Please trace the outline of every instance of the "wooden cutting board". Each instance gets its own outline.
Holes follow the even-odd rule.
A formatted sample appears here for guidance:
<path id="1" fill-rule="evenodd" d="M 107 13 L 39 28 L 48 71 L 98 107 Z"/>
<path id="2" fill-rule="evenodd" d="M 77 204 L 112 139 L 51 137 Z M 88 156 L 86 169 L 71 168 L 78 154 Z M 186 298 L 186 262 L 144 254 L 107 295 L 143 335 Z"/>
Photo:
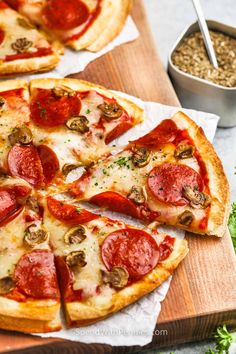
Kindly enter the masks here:
<path id="1" fill-rule="evenodd" d="M 161 347 L 184 342 L 200 340 L 209 337 L 216 326 L 224 323 L 236 326 L 236 259 L 228 231 L 223 239 L 193 236 L 188 235 L 190 253 L 174 274 L 170 289 L 166 298 L 162 304 L 162 308 L 153 341 L 148 347 Z M 73 77 L 86 79 L 113 89 L 120 90 L 139 97 L 144 100 L 155 101 L 170 105 L 180 105 L 172 86 L 159 58 L 156 53 L 141 0 L 134 0 L 134 4 L 132 14 L 140 32 L 140 38 L 134 42 L 123 45 L 90 64 L 83 73 L 78 74 Z M 0 352 L 13 351 L 19 353 L 41 354 L 52 353 L 122 353 L 136 350 L 141 348 L 113 347 L 106 345 L 88 345 L 66 341 L 47 339 L 7 332 L 0 332 Z"/>

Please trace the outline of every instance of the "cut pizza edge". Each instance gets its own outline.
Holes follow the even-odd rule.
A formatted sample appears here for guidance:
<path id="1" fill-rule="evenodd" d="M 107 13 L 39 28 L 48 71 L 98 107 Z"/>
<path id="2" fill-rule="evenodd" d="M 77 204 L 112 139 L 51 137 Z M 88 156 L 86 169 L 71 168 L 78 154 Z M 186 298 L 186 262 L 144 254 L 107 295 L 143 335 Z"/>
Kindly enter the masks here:
<path id="1" fill-rule="evenodd" d="M 18 304 L 11 303 L 5 299 L 3 300 L 0 299 L 1 304 L 4 310 L 0 307 L 0 328 L 4 330 L 8 330 L 20 332 L 31 333 L 45 333 L 57 331 L 61 330 L 60 308 L 60 304 L 53 305 L 47 304 L 43 307 L 37 306 L 37 304 L 33 305 L 30 303 L 25 303 L 24 307 Z M 1 313 L 6 312 L 6 315 Z M 48 321 L 47 318 L 51 318 Z M 42 315 L 44 312 L 45 316 Z M 38 319 L 41 317 L 43 319 Z"/>
<path id="2" fill-rule="evenodd" d="M 7 22 L 10 18 L 15 21 L 15 31 L 17 34 L 17 28 L 21 29 L 22 34 L 14 43 L 14 52 L 9 55 L 6 54 L 7 59 L 0 60 L 0 76 L 4 78 L 14 76 L 17 74 L 21 75 L 26 73 L 30 73 L 48 71 L 56 67 L 60 60 L 60 54 L 62 53 L 61 44 L 57 41 L 50 42 L 49 38 L 41 31 L 30 24 L 26 18 L 18 13 L 17 12 L 1 2 L 0 7 L 1 14 L 6 18 L 6 23 L 1 23 L 1 31 L 4 33 L 3 46 L 5 45 L 5 30 L 7 41 L 11 38 L 8 32 Z M 27 39 L 27 33 L 30 33 L 30 37 L 34 38 L 37 43 L 43 42 L 46 47 L 38 47 L 39 54 L 30 52 L 31 47 L 26 46 L 35 46 L 32 41 Z M 11 53 L 13 44 L 11 42 L 10 51 Z M 23 37 L 22 27 L 25 32 Z M 9 26 L 12 26 L 11 22 Z"/>
<path id="3" fill-rule="evenodd" d="M 222 164 L 212 145 L 207 139 L 202 129 L 184 113 L 179 112 L 169 119 L 164 120 L 154 129 L 139 139 L 132 141 L 120 152 L 99 162 L 84 173 L 71 188 L 71 192 L 78 200 L 91 202 L 101 207 L 126 214 L 145 221 L 156 221 L 202 235 L 222 237 L 226 229 L 230 203 L 230 188 Z M 197 164 L 198 173 L 192 167 L 192 163 Z M 186 154 L 183 150 L 179 156 L 180 149 L 186 149 Z M 176 172 L 178 176 L 177 180 L 174 178 Z M 144 158 L 143 162 L 135 161 Z M 122 176 L 126 181 L 121 180 Z"/>
<path id="4" fill-rule="evenodd" d="M 83 326 L 91 324 L 111 315 L 136 301 L 151 292 L 164 282 L 173 272 L 188 253 L 188 246 L 187 241 L 170 236 L 168 232 L 159 232 L 155 223 L 143 228 L 127 224 L 123 221 L 108 218 L 78 207 L 77 203 L 72 204 L 71 200 L 56 199 L 48 196 L 45 208 L 45 226 L 50 233 L 52 245 L 56 259 L 57 272 L 68 326 Z"/>
<path id="5" fill-rule="evenodd" d="M 166 280 L 170 277 L 183 259 L 184 259 L 188 252 L 187 241 L 185 240 L 180 240 L 176 239 L 171 256 L 163 262 L 157 265 L 157 267 L 142 279 L 131 285 L 115 293 L 112 298 L 112 303 L 107 306 L 103 303 L 97 306 L 93 304 L 89 305 L 77 302 L 64 303 L 68 325 L 72 327 L 77 326 L 81 327 L 89 325 L 102 320 L 112 315 L 139 300 L 144 296 L 149 294 L 161 285 Z"/>
<path id="6" fill-rule="evenodd" d="M 131 10 L 132 4 L 132 0 L 121 0 L 115 2 L 116 9 L 110 19 L 105 29 L 104 30 L 93 43 L 87 46 L 86 49 L 93 52 L 97 52 L 101 50 L 115 38 L 117 37 L 122 30 L 126 21 L 127 17 L 129 14 Z"/>
<path id="7" fill-rule="evenodd" d="M 43 227 L 41 206 L 34 191 L 28 183 L 22 179 L 10 177 L 6 178 L 1 175 L 0 182 L 1 204 L 0 230 L 0 328 L 26 332 L 46 332 L 59 330 L 61 326 L 59 314 L 61 305 L 55 263 L 55 258 L 50 248 L 48 234 Z"/>
<path id="8" fill-rule="evenodd" d="M 84 34 L 83 34 L 77 39 L 72 39 L 65 42 L 66 45 L 77 51 L 79 50 L 86 49 L 93 52 L 96 52 L 102 49 L 109 43 L 119 34 L 122 29 L 124 25 L 131 8 L 132 0 L 117 0 L 112 2 L 109 0 L 103 0 L 101 6 L 100 13 Z M 110 29 L 109 25 L 112 25 L 112 29 Z"/>
<path id="9" fill-rule="evenodd" d="M 29 86 L 31 91 L 38 88 L 49 89 L 62 85 L 76 91 L 83 91 L 94 90 L 104 96 L 108 98 L 115 98 L 120 105 L 127 111 L 129 115 L 134 118 L 133 126 L 143 121 L 143 109 L 130 100 L 122 97 L 117 93 L 111 92 L 110 89 L 104 87 L 98 84 L 97 84 L 83 80 L 70 78 L 61 79 L 47 78 L 42 79 L 35 79 L 31 80 Z"/>
<path id="10" fill-rule="evenodd" d="M 216 236 L 221 237 L 224 235 L 227 225 L 230 207 L 230 187 L 221 161 L 215 151 L 213 146 L 206 137 L 206 136 L 202 128 L 198 126 L 195 122 L 182 112 L 178 112 L 173 116 L 173 120 L 178 124 L 185 123 L 189 134 L 193 140 L 205 164 L 208 175 L 210 191 L 213 196 L 213 202 L 211 205 L 210 215 L 208 221 L 208 226 L 206 232 L 207 236 Z"/>

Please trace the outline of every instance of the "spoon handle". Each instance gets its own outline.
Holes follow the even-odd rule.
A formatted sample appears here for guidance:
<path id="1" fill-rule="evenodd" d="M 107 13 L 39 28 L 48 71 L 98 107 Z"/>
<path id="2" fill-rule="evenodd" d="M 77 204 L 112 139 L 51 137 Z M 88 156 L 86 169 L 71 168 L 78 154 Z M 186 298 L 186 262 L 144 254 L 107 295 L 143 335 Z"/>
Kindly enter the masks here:
<path id="1" fill-rule="evenodd" d="M 218 65 L 216 57 L 214 48 L 212 43 L 207 25 L 200 2 L 200 0 L 192 0 L 193 4 L 195 8 L 196 14 L 197 12 L 199 26 L 204 40 L 205 46 L 207 50 L 208 55 L 211 63 L 213 64 L 215 68 L 218 68 Z"/>

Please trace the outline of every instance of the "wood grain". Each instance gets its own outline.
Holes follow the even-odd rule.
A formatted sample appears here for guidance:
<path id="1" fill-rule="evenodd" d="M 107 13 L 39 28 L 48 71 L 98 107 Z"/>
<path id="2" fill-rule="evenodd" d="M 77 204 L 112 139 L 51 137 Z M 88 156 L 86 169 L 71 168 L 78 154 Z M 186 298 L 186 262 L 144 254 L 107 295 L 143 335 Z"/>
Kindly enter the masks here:
<path id="1" fill-rule="evenodd" d="M 170 289 L 166 298 L 162 304 L 162 309 L 156 330 L 166 330 L 168 335 L 154 335 L 152 343 L 146 347 L 160 347 L 190 341 L 194 341 L 209 337 L 217 325 L 224 323 L 236 326 L 236 260 L 229 234 L 228 233 L 221 239 L 201 237 L 194 235 L 188 235 L 190 253 L 174 274 Z M 141 0 L 134 0 L 133 17 L 140 32 L 140 38 L 134 42 L 123 45 L 90 64 L 83 73 L 72 76 L 89 80 L 113 89 L 121 90 L 139 97 L 144 100 L 155 101 L 171 105 L 180 105 L 169 79 L 155 50 Z M 113 347 L 106 345 L 88 345 L 73 342 L 45 339 L 6 332 L 1 332 L 0 337 L 0 352 L 13 351 L 19 353 L 42 354 L 51 353 L 70 354 L 115 353 L 125 353 L 140 349 L 136 347 Z"/>

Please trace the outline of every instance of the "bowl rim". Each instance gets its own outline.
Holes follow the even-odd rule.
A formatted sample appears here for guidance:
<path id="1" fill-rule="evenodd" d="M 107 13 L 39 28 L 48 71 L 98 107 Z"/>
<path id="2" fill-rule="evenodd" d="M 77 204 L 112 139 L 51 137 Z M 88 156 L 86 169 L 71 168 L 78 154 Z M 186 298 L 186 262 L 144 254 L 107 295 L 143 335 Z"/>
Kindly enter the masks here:
<path id="1" fill-rule="evenodd" d="M 197 81 L 198 82 L 207 86 L 210 86 L 219 89 L 223 91 L 236 91 L 236 87 L 226 87 L 198 77 L 184 72 L 174 65 L 171 58 L 173 53 L 182 40 L 186 37 L 186 33 L 190 30 L 191 30 L 191 27 L 198 26 L 198 21 L 195 21 L 189 25 L 184 28 L 184 29 L 178 37 L 171 49 L 168 56 L 168 66 L 179 74 L 191 80 Z M 236 27 L 231 26 L 221 22 L 209 19 L 206 20 L 207 24 L 214 25 L 219 26 L 217 25 L 223 26 L 229 29 L 233 29 L 236 33 Z M 221 31 L 222 33 L 227 34 L 229 34 L 228 33 Z"/>

